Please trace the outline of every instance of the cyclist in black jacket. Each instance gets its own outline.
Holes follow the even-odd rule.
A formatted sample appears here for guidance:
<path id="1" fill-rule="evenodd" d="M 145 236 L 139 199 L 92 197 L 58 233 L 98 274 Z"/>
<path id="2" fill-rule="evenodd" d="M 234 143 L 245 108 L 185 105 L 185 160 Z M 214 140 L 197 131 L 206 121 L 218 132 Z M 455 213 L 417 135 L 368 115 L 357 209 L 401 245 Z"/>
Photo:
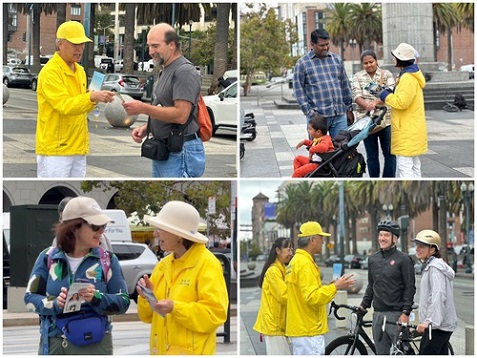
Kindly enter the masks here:
<path id="1" fill-rule="evenodd" d="M 378 338 L 384 316 L 391 322 L 399 321 L 408 323 L 416 289 L 414 268 L 412 260 L 407 254 L 398 250 L 396 244 L 399 238 L 400 230 L 399 225 L 391 221 L 381 221 L 377 227 L 380 250 L 368 258 L 368 284 L 360 306 L 365 309 L 371 307 L 372 301 L 374 310 L 372 327 L 377 355 L 389 355 L 391 344 L 398 332 L 398 327 L 388 324 L 380 342 Z"/>

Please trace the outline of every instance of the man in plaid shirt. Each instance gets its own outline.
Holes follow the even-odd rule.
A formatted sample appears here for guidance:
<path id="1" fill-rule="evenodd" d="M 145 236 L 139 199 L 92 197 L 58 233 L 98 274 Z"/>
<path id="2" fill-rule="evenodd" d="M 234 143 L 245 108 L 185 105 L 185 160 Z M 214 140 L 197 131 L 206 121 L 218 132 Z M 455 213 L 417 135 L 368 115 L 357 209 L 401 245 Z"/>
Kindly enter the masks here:
<path id="1" fill-rule="evenodd" d="M 316 29 L 311 34 L 311 42 L 312 50 L 297 61 L 295 68 L 293 79 L 294 94 L 308 122 L 315 112 L 325 117 L 327 120 L 330 135 L 333 139 L 341 129 L 347 129 L 348 123 L 352 123 L 354 119 L 352 111 L 352 92 L 343 62 L 339 56 L 329 52 L 330 44 L 329 36 L 328 32 L 323 29 Z"/>

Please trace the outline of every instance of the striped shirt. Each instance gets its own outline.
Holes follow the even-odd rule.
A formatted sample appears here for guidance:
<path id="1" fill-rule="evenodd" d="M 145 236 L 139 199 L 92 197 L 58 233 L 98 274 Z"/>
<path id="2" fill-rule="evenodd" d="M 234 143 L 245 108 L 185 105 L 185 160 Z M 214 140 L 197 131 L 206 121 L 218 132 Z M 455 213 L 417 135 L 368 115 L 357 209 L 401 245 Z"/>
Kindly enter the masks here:
<path id="1" fill-rule="evenodd" d="M 343 62 L 336 54 L 329 53 L 327 57 L 323 59 L 316 56 L 312 50 L 297 61 L 295 68 L 293 79 L 294 93 L 303 113 L 310 119 L 315 111 L 326 118 L 345 114 L 347 110 L 351 110 L 352 100 L 352 92 Z"/>

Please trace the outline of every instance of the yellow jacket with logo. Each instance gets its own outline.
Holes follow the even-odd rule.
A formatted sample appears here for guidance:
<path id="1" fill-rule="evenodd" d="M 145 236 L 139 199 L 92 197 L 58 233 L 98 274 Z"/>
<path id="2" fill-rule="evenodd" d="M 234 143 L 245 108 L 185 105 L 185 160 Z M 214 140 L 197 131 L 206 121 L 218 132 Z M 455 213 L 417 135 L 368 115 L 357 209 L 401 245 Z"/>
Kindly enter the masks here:
<path id="1" fill-rule="evenodd" d="M 287 302 L 287 289 L 285 281 L 285 267 L 279 260 L 275 260 L 266 271 L 262 286 L 262 291 L 260 308 L 258 313 L 256 322 L 253 328 L 260 333 L 271 336 L 281 336 L 285 335 L 286 304 Z"/>
<path id="2" fill-rule="evenodd" d="M 286 272 L 286 280 L 288 292 L 286 323 L 286 336 L 293 337 L 305 337 L 322 335 L 328 332 L 326 305 L 332 300 L 337 291 L 334 284 L 326 285 L 322 285 L 320 277 L 320 271 L 312 256 L 306 251 L 302 249 L 297 249 L 295 254 L 288 266 Z"/>
<path id="3" fill-rule="evenodd" d="M 74 73 L 59 55 L 57 52 L 41 70 L 38 77 L 37 95 L 38 107 L 38 112 L 36 134 L 36 155 L 54 156 L 85 155 L 89 152 L 89 141 L 87 117 L 87 112 L 91 111 L 95 105 L 90 99 L 90 92 L 87 92 L 87 77 L 83 67 L 76 63 Z"/>
<path id="4" fill-rule="evenodd" d="M 227 320 L 228 295 L 221 263 L 203 244 L 194 243 L 181 258 L 175 259 L 173 254 L 169 255 L 159 262 L 154 269 L 150 279 L 154 286 L 154 294 L 158 300 L 169 299 L 174 302 L 174 309 L 163 318 L 152 310 L 147 300 L 140 297 L 138 299 L 138 315 L 142 322 L 152 323 L 150 341 L 150 353 L 154 355 L 176 354 L 215 355 L 216 345 L 216 330 Z"/>
<path id="5" fill-rule="evenodd" d="M 405 67 L 401 73 L 393 93 L 383 92 L 380 98 L 388 105 L 392 107 L 391 122 L 391 153 L 395 155 L 412 157 L 426 153 L 428 148 L 427 132 L 423 91 L 426 83 L 423 74 L 416 65 Z"/>

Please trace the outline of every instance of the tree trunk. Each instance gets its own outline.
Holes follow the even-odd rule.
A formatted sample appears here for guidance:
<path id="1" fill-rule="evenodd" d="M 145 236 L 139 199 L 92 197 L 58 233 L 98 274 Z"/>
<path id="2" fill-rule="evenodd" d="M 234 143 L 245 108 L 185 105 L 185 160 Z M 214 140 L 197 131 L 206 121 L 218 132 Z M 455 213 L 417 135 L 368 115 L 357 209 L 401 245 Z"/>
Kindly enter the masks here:
<path id="1" fill-rule="evenodd" d="M 208 90 L 208 94 L 213 94 L 217 90 L 219 83 L 218 78 L 222 76 L 227 69 L 228 61 L 228 43 L 229 25 L 230 3 L 217 3 L 217 18 L 216 39 L 214 59 L 214 68 L 213 79 L 210 87 Z"/>
<path id="2" fill-rule="evenodd" d="M 453 49 L 452 38 L 452 29 L 448 29 L 447 32 L 447 39 L 448 45 L 447 49 L 448 65 L 448 71 L 452 71 L 453 69 L 453 64 L 452 53 Z"/>
<path id="3" fill-rule="evenodd" d="M 32 51 L 31 55 L 33 55 L 33 63 L 37 66 L 39 72 L 40 66 L 40 30 L 41 32 L 40 25 L 40 13 L 39 4 L 34 4 L 31 11 L 32 21 L 32 32 L 31 41 Z M 33 71 L 37 73 L 37 70 Z"/>
<path id="4" fill-rule="evenodd" d="M 4 33 L 3 42 L 3 50 L 4 48 L 3 55 L 3 63 L 6 64 L 7 62 L 8 44 L 8 40 L 9 36 L 4 34 L 8 34 L 9 16 L 8 18 L 9 10 L 8 12 L 9 6 L 9 4 L 5 3 L 3 3 L 3 12 L 4 16 L 3 27 L 3 35 Z"/>
<path id="5" fill-rule="evenodd" d="M 125 34 L 122 53 L 123 57 L 123 73 L 133 73 L 134 69 L 134 32 L 135 28 L 136 8 L 136 3 L 125 3 Z M 115 39 L 116 42 L 120 39 Z"/>
<path id="6" fill-rule="evenodd" d="M 232 56 L 231 67 L 234 69 L 238 69 L 238 56 L 237 52 L 238 44 L 238 34 L 239 30 L 238 25 L 238 13 L 237 15 L 238 9 L 237 11 L 238 6 L 237 3 L 231 4 L 232 8 L 232 18 L 234 22 L 234 34 L 233 51 Z M 240 84 L 240 74 L 239 72 L 239 76 L 238 80 Z"/>
<path id="7" fill-rule="evenodd" d="M 57 28 L 64 22 L 66 21 L 66 3 L 57 3 L 57 9 L 56 28 Z"/>

